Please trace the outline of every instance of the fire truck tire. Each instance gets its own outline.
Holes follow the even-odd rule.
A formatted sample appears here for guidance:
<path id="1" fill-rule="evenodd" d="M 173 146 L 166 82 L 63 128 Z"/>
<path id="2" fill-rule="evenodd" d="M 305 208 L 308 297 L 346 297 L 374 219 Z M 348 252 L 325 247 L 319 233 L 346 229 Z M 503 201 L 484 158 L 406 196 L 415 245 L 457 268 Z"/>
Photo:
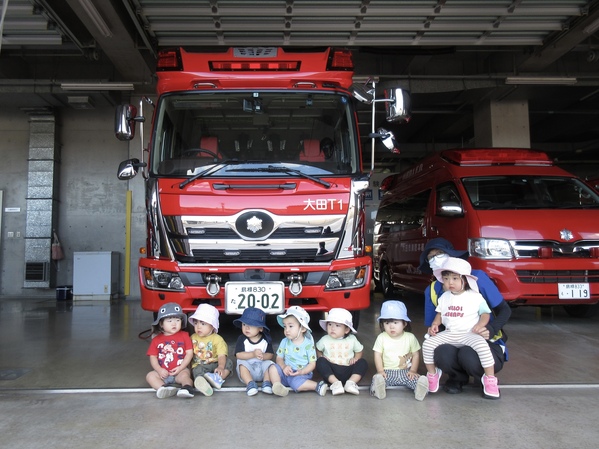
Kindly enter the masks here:
<path id="1" fill-rule="evenodd" d="M 599 304 L 584 304 L 582 305 L 569 305 L 563 306 L 568 315 L 572 317 L 579 318 L 586 318 L 594 316 L 596 314 L 599 307 Z"/>

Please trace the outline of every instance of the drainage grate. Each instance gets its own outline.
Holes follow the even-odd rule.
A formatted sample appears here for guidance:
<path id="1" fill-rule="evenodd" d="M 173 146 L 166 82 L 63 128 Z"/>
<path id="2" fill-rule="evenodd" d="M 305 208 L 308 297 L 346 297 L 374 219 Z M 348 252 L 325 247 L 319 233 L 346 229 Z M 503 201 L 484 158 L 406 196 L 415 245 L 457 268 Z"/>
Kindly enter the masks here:
<path id="1" fill-rule="evenodd" d="M 0 381 L 6 381 L 15 380 L 21 377 L 31 371 L 31 369 L 7 369 L 3 370 L 0 370 Z"/>

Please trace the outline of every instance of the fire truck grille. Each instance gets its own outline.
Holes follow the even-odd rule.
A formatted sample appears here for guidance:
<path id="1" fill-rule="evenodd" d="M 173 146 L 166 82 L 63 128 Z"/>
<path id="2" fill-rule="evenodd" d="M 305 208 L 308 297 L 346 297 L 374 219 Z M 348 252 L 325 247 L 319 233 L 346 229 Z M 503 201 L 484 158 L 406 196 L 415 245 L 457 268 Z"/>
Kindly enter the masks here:
<path id="1" fill-rule="evenodd" d="M 208 250 L 193 250 L 192 253 L 197 261 L 217 263 L 238 263 L 242 261 L 247 262 L 247 261 L 254 262 L 258 261 L 271 262 L 279 262 L 283 261 L 288 262 L 307 262 L 328 260 L 330 256 L 317 256 L 315 249 L 292 249 L 284 251 L 278 251 L 275 255 L 268 249 L 249 249 L 236 251 L 219 249 L 212 249 Z"/>
<path id="2" fill-rule="evenodd" d="M 599 283 L 599 270 L 540 270 L 536 271 L 530 270 L 517 270 L 516 272 L 520 282 L 525 283 Z"/>
<path id="3" fill-rule="evenodd" d="M 269 236 L 269 239 L 302 239 L 311 238 L 311 237 L 320 239 L 324 236 L 321 232 L 313 233 L 306 232 L 305 227 L 299 227 L 297 228 L 279 228 Z M 206 239 L 212 240 L 219 239 L 239 239 L 239 235 L 235 233 L 232 229 L 216 228 L 207 228 L 200 234 L 195 233 L 192 228 L 188 230 L 188 234 L 194 238 L 199 240 Z M 341 234 L 339 233 L 330 233 L 324 234 L 328 238 L 337 237 Z"/>
<path id="4" fill-rule="evenodd" d="M 599 247 L 599 241 L 591 240 L 593 241 L 581 241 L 568 243 L 564 243 L 555 241 L 518 241 L 512 242 L 512 246 L 517 258 L 538 258 L 541 250 L 546 248 L 550 249 L 550 257 L 555 258 L 576 258 L 576 259 L 593 257 L 591 253 L 592 248 Z"/>

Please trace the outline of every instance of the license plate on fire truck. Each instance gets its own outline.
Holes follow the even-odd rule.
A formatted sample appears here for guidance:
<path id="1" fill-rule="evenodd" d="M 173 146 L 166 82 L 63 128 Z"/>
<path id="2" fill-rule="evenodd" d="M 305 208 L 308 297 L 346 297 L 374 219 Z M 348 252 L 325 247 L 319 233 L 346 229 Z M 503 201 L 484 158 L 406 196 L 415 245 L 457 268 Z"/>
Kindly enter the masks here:
<path id="1" fill-rule="evenodd" d="M 590 299 L 590 283 L 558 283 L 558 295 L 559 299 Z"/>
<path id="2" fill-rule="evenodd" d="M 253 307 L 261 309 L 268 314 L 281 314 L 284 310 L 284 282 L 227 282 L 225 285 L 225 312 L 228 314 L 242 314 L 245 309 L 249 307 Z"/>

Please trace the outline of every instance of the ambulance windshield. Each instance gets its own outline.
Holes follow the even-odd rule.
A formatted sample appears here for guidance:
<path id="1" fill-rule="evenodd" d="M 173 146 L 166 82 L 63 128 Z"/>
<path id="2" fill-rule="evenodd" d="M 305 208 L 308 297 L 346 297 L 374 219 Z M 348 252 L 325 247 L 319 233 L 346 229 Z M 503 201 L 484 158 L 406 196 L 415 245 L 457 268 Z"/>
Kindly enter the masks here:
<path id="1" fill-rule="evenodd" d="M 491 176 L 463 178 L 462 182 L 474 207 L 478 209 L 566 209 L 599 208 L 599 196 L 581 181 L 575 178 L 565 177 L 515 175 L 513 176 Z"/>

